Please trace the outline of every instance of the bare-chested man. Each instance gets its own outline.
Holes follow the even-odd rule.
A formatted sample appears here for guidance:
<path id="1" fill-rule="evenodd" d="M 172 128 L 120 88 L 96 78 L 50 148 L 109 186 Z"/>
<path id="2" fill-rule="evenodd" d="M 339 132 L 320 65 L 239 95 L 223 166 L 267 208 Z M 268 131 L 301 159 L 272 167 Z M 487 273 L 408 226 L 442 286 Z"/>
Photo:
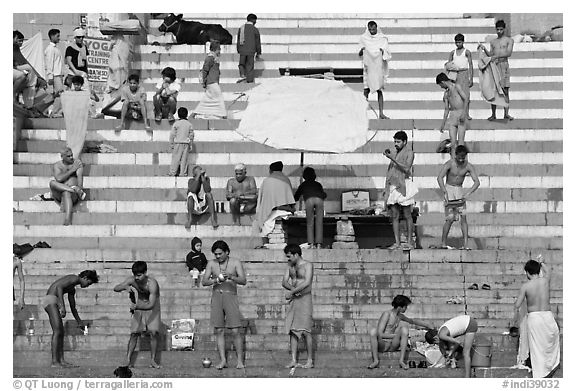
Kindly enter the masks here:
<path id="1" fill-rule="evenodd" d="M 228 244 L 221 239 L 213 243 L 211 251 L 216 258 L 208 262 L 202 281 L 203 286 L 213 286 L 211 305 L 211 314 L 210 319 L 215 331 L 217 342 L 218 351 L 220 356 L 220 363 L 216 365 L 217 370 L 221 370 L 227 366 L 225 347 L 225 329 L 229 329 L 232 333 L 234 337 L 234 344 L 237 354 L 237 369 L 244 369 L 244 352 L 240 330 L 242 323 L 237 294 L 237 285 L 246 285 L 246 276 L 241 262 L 237 259 L 233 259 L 229 257 L 230 251 Z"/>
<path id="2" fill-rule="evenodd" d="M 443 98 L 445 108 L 442 122 L 440 128 L 440 132 L 444 131 L 445 126 L 448 126 L 451 143 L 451 155 L 454 156 L 454 150 L 457 145 L 464 145 L 465 134 L 467 125 L 467 109 L 469 105 L 469 95 L 463 90 L 461 86 L 455 83 L 444 73 L 439 73 L 436 78 L 436 84 L 445 90 Z"/>
<path id="3" fill-rule="evenodd" d="M 19 298 L 17 303 L 19 310 L 23 310 L 25 306 L 25 280 L 23 270 L 22 262 L 23 258 L 31 252 L 35 248 L 31 246 L 24 248 L 15 244 L 13 247 L 13 275 L 17 273 L 19 281 Z M 17 300 L 13 292 L 13 294 L 13 301 Z"/>
<path id="4" fill-rule="evenodd" d="M 147 275 L 147 264 L 143 261 L 136 261 L 132 266 L 132 276 L 114 287 L 115 292 L 129 291 L 132 303 L 130 309 L 132 316 L 130 330 L 131 335 L 128 344 L 127 355 L 123 366 L 131 366 L 131 358 L 140 335 L 144 333 L 150 333 L 150 348 L 151 358 L 150 367 L 158 369 L 160 366 L 157 359 L 157 351 L 160 334 L 161 320 L 160 295 L 160 289 L 157 280 Z"/>
<path id="5" fill-rule="evenodd" d="M 559 329 L 550 306 L 550 274 L 544 261 L 529 260 L 525 265 L 524 270 L 529 281 L 522 285 L 515 303 L 516 317 L 525 299 L 527 303 L 527 314 L 526 318 L 528 342 L 533 378 L 552 377 L 560 362 L 560 352 Z"/>
<path id="6" fill-rule="evenodd" d="M 455 156 L 444 164 L 437 178 L 439 186 L 444 196 L 446 221 L 443 228 L 441 248 L 448 249 L 452 249 L 447 244 L 447 239 L 452 223 L 461 219 L 461 228 L 463 236 L 463 245 L 460 249 L 469 250 L 468 243 L 468 226 L 466 216 L 466 201 L 474 191 L 476 191 L 480 185 L 479 178 L 473 165 L 467 161 L 468 148 L 462 144 L 455 148 Z M 473 186 L 465 193 L 462 186 L 465 178 L 468 173 L 474 182 Z M 446 177 L 446 183 L 443 182 Z"/>
<path id="7" fill-rule="evenodd" d="M 287 289 L 285 297 L 288 302 L 289 306 L 286 312 L 286 332 L 290 335 L 291 361 L 286 368 L 293 368 L 297 366 L 297 353 L 298 341 L 303 335 L 306 341 L 307 351 L 307 363 L 301 367 L 308 369 L 313 367 L 313 350 L 312 331 L 313 321 L 312 317 L 313 311 L 312 295 L 313 263 L 303 260 L 300 246 L 293 244 L 289 244 L 283 249 L 288 262 L 288 267 L 284 275 L 282 282 L 283 288 Z"/>
<path id="8" fill-rule="evenodd" d="M 193 169 L 193 178 L 188 179 L 187 210 L 188 218 L 185 227 L 186 229 L 190 228 L 193 222 L 194 216 L 198 216 L 208 212 L 211 217 L 211 222 L 214 229 L 218 229 L 217 216 L 215 208 L 213 196 L 211 192 L 210 178 L 206 175 L 206 171 L 201 166 L 195 166 Z"/>
<path id="9" fill-rule="evenodd" d="M 480 44 L 478 47 L 482 49 L 486 54 L 492 58 L 492 62 L 497 66 L 500 71 L 500 83 L 503 90 L 506 103 L 509 103 L 510 74 L 508 58 L 512 55 L 514 45 L 514 41 L 509 37 L 504 36 L 506 25 L 503 20 L 498 20 L 495 25 L 496 29 L 497 37 L 490 42 L 490 51 L 488 51 L 484 45 Z M 511 121 L 515 119 L 509 115 L 509 106 L 504 106 L 504 119 Z M 496 105 L 491 105 L 492 115 L 487 119 L 490 121 L 496 120 Z"/>
<path id="10" fill-rule="evenodd" d="M 407 297 L 403 295 L 396 295 L 392 302 L 393 309 L 383 313 L 379 319 L 377 327 L 370 330 L 370 338 L 372 358 L 372 362 L 367 369 L 373 369 L 379 367 L 379 361 L 378 352 L 379 344 L 383 344 L 383 352 L 392 352 L 400 349 L 400 353 L 399 364 L 401 368 L 408 369 L 409 367 L 405 359 L 407 355 L 407 348 L 409 336 L 409 331 L 408 324 L 412 324 L 433 330 L 434 326 L 424 321 L 409 318 L 404 315 L 411 300 Z"/>
<path id="11" fill-rule="evenodd" d="M 51 180 L 49 185 L 53 198 L 57 201 L 62 204 L 65 214 L 64 225 L 70 225 L 72 217 L 72 206 L 85 198 L 85 194 L 83 190 L 83 164 L 80 159 L 74 159 L 71 148 L 66 147 L 60 153 L 62 160 L 53 165 L 53 170 L 54 180 Z"/>
<path id="12" fill-rule="evenodd" d="M 100 280 L 95 270 L 84 270 L 78 275 L 67 275 L 55 281 L 49 288 L 45 296 L 42 300 L 42 305 L 47 313 L 53 332 L 51 343 L 52 361 L 52 367 L 78 367 L 64 361 L 63 347 L 64 343 L 64 326 L 62 320 L 66 315 L 66 310 L 64 302 L 64 294 L 67 294 L 71 312 L 76 321 L 79 328 L 84 328 L 84 324 L 77 312 L 75 299 L 76 287 L 78 284 L 82 288 L 86 288 Z"/>
<path id="13" fill-rule="evenodd" d="M 245 214 L 254 213 L 256 209 L 258 195 L 258 191 L 254 177 L 247 175 L 246 166 L 242 163 L 240 163 L 235 166 L 235 177 L 228 180 L 226 188 L 226 198 L 230 203 L 230 208 L 233 218 L 233 222 L 240 226 L 240 215 Z"/>

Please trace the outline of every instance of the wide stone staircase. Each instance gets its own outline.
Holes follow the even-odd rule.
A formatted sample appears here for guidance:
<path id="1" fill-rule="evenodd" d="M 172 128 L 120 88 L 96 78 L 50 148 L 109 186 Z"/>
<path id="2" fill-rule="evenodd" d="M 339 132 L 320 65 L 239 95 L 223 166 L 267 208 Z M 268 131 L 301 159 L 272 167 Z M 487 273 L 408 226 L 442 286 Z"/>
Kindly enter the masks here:
<path id="1" fill-rule="evenodd" d="M 147 260 L 150 272 L 160 282 L 163 323 L 182 318 L 198 319 L 195 352 L 162 352 L 163 373 L 146 370 L 147 351 L 138 356 L 137 376 L 217 376 L 214 370 L 203 371 L 199 363 L 204 355 L 216 360 L 215 343 L 209 324 L 209 289 L 193 287 L 183 261 L 193 235 L 202 238 L 206 255 L 214 239 L 224 239 L 231 245 L 233 256 L 245 262 L 249 284 L 240 290 L 241 309 L 245 319 L 245 338 L 248 369 L 243 376 L 287 376 L 281 365 L 288 359 L 288 337 L 284 331 L 284 301 L 280 283 L 286 262 L 282 251 L 250 250 L 260 241 L 250 235 L 251 216 L 243 216 L 241 226 L 234 226 L 228 213 L 219 213 L 220 227 L 214 231 L 205 218 L 189 230 L 184 229 L 187 177 L 167 177 L 170 155 L 168 140 L 170 125 L 164 120 L 147 133 L 139 123 L 121 132 L 114 132 L 115 120 L 90 120 L 87 141 L 112 145 L 118 153 L 83 153 L 87 199 L 76 207 L 72 226 L 62 226 L 63 216 L 57 203 L 28 199 L 47 190 L 52 168 L 66 139 L 65 121 L 54 119 L 26 120 L 14 155 L 13 200 L 14 243 L 47 241 L 53 248 L 35 250 L 24 260 L 28 307 L 14 314 L 14 376 L 42 375 L 38 368 L 49 364 L 50 327 L 40 301 L 51 281 L 62 275 L 92 268 L 102 275 L 101 283 L 77 293 L 80 316 L 92 322 L 87 336 L 75 328 L 73 319 L 67 323 L 66 354 L 83 365 L 83 371 L 47 371 L 45 376 L 87 376 L 112 376 L 112 369 L 121 362 L 129 333 L 128 299 L 111 288 L 129 274 L 132 261 Z M 375 376 L 450 377 L 462 375 L 454 370 L 397 370 L 397 353 L 385 353 L 383 369 L 371 372 L 365 369 L 370 357 L 368 332 L 397 293 L 413 298 L 407 316 L 426 319 L 438 326 L 450 317 L 466 312 L 479 320 L 480 330 L 493 344 L 492 369 L 477 369 L 477 376 L 526 377 L 526 371 L 504 369 L 516 364 L 517 339 L 501 334 L 510 328 L 515 297 L 524 278 L 523 262 L 542 253 L 552 266 L 552 308 L 562 325 L 562 223 L 563 201 L 562 164 L 562 43 L 517 43 L 511 61 L 511 122 L 488 122 L 489 105 L 480 98 L 476 76 L 472 94 L 470 130 L 466 133 L 470 162 L 476 166 L 482 185 L 467 204 L 472 251 L 415 250 L 406 253 L 375 249 L 305 251 L 304 257 L 315 263 L 314 302 L 316 369 L 296 376 Z M 420 213 L 418 228 L 423 249 L 439 242 L 444 217 L 442 200 L 435 178 L 447 156 L 433 152 L 441 138 L 437 130 L 443 113 L 442 92 L 433 80 L 449 56 L 455 33 L 463 32 L 475 59 L 475 44 L 494 32 L 494 19 L 465 19 L 456 14 L 418 15 L 324 15 L 262 14 L 257 22 L 262 36 L 264 61 L 256 63 L 257 79 L 280 77 L 280 68 L 344 69 L 348 75 L 344 80 L 353 90 L 362 91 L 357 41 L 368 20 L 375 19 L 390 40 L 393 57 L 390 80 L 385 93 L 385 111 L 393 120 L 370 120 L 370 129 L 377 133 L 370 143 L 349 154 L 304 153 L 304 165 L 313 165 L 328 194 L 325 206 L 328 213 L 340 211 L 340 192 L 352 189 L 368 189 L 372 201 L 381 201 L 387 163 L 381 151 L 392 146 L 392 134 L 403 128 L 416 154 L 413 179 L 421 189 L 416 198 Z M 196 141 L 188 163 L 202 165 L 210 176 L 216 201 L 225 201 L 225 186 L 235 164 L 243 161 L 260 186 L 272 161 L 282 160 L 294 188 L 298 186 L 302 169 L 300 152 L 273 149 L 244 139 L 235 130 L 248 103 L 235 99 L 251 85 L 237 84 L 235 45 L 223 47 L 221 84 L 231 116 L 229 120 L 193 120 Z M 138 46 L 133 68 L 140 72 L 150 99 L 163 67 L 172 65 L 184 82 L 178 105 L 193 109 L 203 94 L 196 77 L 206 54 L 202 46 L 170 45 L 171 39 L 154 31 L 162 21 L 151 20 L 147 45 Z M 246 15 L 184 15 L 208 23 L 220 23 L 235 36 Z M 450 244 L 459 245 L 459 225 L 455 223 Z M 489 284 L 492 290 L 467 290 L 472 283 Z M 29 335 L 30 316 L 34 318 L 34 335 Z M 451 298 L 461 298 L 461 304 L 446 304 Z M 381 237 L 381 246 L 390 244 L 390 238 Z M 225 376 L 242 376 L 231 369 Z M 412 352 L 411 359 L 422 360 L 422 356 Z M 375 96 L 370 96 L 370 104 L 376 108 Z"/>

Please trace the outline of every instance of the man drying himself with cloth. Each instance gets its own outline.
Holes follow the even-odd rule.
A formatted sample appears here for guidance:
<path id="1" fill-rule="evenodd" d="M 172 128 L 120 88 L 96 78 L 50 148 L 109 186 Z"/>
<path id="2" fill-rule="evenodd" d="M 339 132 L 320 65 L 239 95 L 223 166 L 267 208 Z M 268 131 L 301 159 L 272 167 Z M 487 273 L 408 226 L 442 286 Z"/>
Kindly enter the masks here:
<path id="1" fill-rule="evenodd" d="M 77 367 L 77 365 L 71 364 L 65 361 L 63 356 L 64 346 L 64 326 L 62 320 L 66 315 L 66 310 L 64 302 L 64 294 L 67 294 L 71 312 L 75 319 L 79 328 L 83 328 L 84 324 L 80 318 L 76 308 L 75 295 L 76 291 L 75 287 L 79 284 L 81 288 L 86 288 L 100 280 L 95 270 L 84 270 L 78 275 L 67 275 L 57 280 L 50 285 L 46 294 L 42 300 L 42 305 L 47 313 L 49 318 L 50 324 L 53 331 L 51 342 L 52 363 L 52 367 Z"/>
<path id="2" fill-rule="evenodd" d="M 303 368 L 313 368 L 313 344 L 311 332 L 313 324 L 312 314 L 313 314 L 312 294 L 313 264 L 303 259 L 301 248 L 295 244 L 289 244 L 284 248 L 284 252 L 288 261 L 288 268 L 285 273 L 282 282 L 282 286 L 289 291 L 284 295 L 288 303 L 288 308 L 286 312 L 286 332 L 290 335 L 291 361 L 286 368 L 293 368 L 297 366 L 297 354 L 298 340 L 303 336 L 305 337 L 307 349 L 307 361 Z"/>
<path id="3" fill-rule="evenodd" d="M 158 282 L 154 278 L 147 276 L 147 264 L 143 261 L 136 261 L 132 266 L 132 272 L 133 276 L 129 277 L 123 282 L 114 287 L 115 292 L 129 291 L 131 301 L 130 310 L 132 314 L 130 330 L 130 338 L 128 344 L 127 355 L 123 366 L 131 366 L 131 357 L 136 347 L 139 336 L 143 333 L 150 333 L 150 349 L 151 357 L 150 368 L 161 368 L 157 360 L 157 350 L 160 334 L 159 335 L 161 325 L 160 290 Z"/>
<path id="4" fill-rule="evenodd" d="M 438 183 L 444 197 L 446 221 L 443 227 L 441 249 L 454 249 L 446 244 L 449 232 L 453 222 L 461 219 L 461 227 L 463 238 L 463 246 L 459 249 L 464 250 L 471 250 L 468 246 L 468 227 L 466 215 L 466 201 L 474 191 L 476 191 L 480 185 L 479 178 L 473 165 L 467 161 L 468 148 L 462 144 L 455 148 L 455 156 L 444 164 L 437 178 Z M 465 193 L 462 186 L 465 178 L 469 174 L 474 182 L 473 186 Z M 444 178 L 446 178 L 446 184 L 444 184 Z"/>
<path id="5" fill-rule="evenodd" d="M 495 25 L 497 36 L 498 37 L 490 41 L 490 51 L 488 51 L 484 45 L 480 44 L 478 48 L 484 51 L 486 55 L 490 56 L 492 62 L 496 64 L 500 74 L 500 84 L 503 90 L 505 102 L 509 104 L 510 74 L 508 58 L 512 55 L 514 45 L 514 41 L 509 37 L 504 36 L 506 25 L 503 20 L 498 20 Z M 509 105 L 504 106 L 504 120 L 511 121 L 515 119 L 509 115 Z M 490 122 L 496 120 L 496 105 L 492 104 L 491 106 L 492 114 L 488 119 Z"/>
<path id="6" fill-rule="evenodd" d="M 263 239 L 263 244 L 267 244 L 267 236 L 273 229 L 276 218 L 293 214 L 295 202 L 290 180 L 282 172 L 284 164 L 280 161 L 272 163 L 269 167 L 269 176 L 265 178 L 259 190 L 255 220 L 253 223 L 253 232 L 260 235 Z"/>
<path id="7" fill-rule="evenodd" d="M 383 114 L 383 92 L 386 80 L 389 75 L 388 62 L 391 58 L 391 56 L 387 39 L 378 28 L 376 22 L 370 21 L 365 32 L 360 36 L 360 47 L 359 55 L 363 60 L 363 72 L 364 94 L 367 100 L 370 92 L 377 92 L 380 119 L 390 119 Z"/>
<path id="8" fill-rule="evenodd" d="M 515 305 L 515 308 L 518 312 L 525 298 L 527 303 L 527 313 L 526 320 L 528 339 L 528 344 L 533 378 L 552 377 L 560 364 L 560 352 L 559 329 L 550 306 L 550 274 L 544 261 L 528 260 L 523 268 L 529 281 L 521 286 Z"/>
<path id="9" fill-rule="evenodd" d="M 437 330 L 429 330 L 424 337 L 429 344 L 438 344 L 443 355 L 455 365 L 456 358 L 456 354 L 461 351 L 464 359 L 465 367 L 465 377 L 471 378 L 471 350 L 478 327 L 476 320 L 468 315 L 461 315 L 451 319 L 446 322 Z"/>
<path id="10" fill-rule="evenodd" d="M 234 337 L 234 344 L 237 354 L 237 369 L 244 369 L 244 353 L 240 329 L 242 322 L 237 293 L 237 285 L 246 285 L 246 277 L 241 260 L 229 258 L 230 249 L 226 241 L 218 240 L 212 246 L 212 252 L 216 258 L 208 262 L 202 281 L 203 286 L 213 286 L 211 304 L 210 324 L 214 327 L 220 359 L 220 363 L 216 365 L 216 369 L 221 370 L 227 366 L 225 347 L 225 329 L 229 329 Z"/>
<path id="11" fill-rule="evenodd" d="M 391 207 L 392 211 L 392 223 L 395 240 L 395 244 L 388 248 L 392 250 L 401 249 L 400 226 L 399 227 L 400 215 L 402 211 L 407 224 L 407 245 L 406 249 L 414 249 L 413 232 L 412 207 L 415 202 L 414 197 L 418 191 L 417 187 L 410 179 L 412 166 L 414 159 L 414 153 L 411 148 L 407 146 L 407 134 L 403 131 L 397 131 L 393 137 L 396 153 L 392 154 L 388 148 L 383 154 L 391 161 L 387 171 L 384 194 L 384 198 L 386 205 Z"/>

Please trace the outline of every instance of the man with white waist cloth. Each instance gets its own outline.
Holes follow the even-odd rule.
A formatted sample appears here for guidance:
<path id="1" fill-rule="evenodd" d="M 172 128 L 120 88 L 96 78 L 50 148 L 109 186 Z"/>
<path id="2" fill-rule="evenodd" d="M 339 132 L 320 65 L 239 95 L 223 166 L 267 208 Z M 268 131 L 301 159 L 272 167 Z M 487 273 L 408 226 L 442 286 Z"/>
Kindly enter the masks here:
<path id="1" fill-rule="evenodd" d="M 395 243 L 389 249 L 394 250 L 402 248 L 399 229 L 400 213 L 402 212 L 407 224 L 407 244 L 404 249 L 410 250 L 414 248 L 413 239 L 413 233 L 414 227 L 412 219 L 412 207 L 415 202 L 414 197 L 419 190 L 410 178 L 414 157 L 414 153 L 408 145 L 407 134 L 403 131 L 399 131 L 394 134 L 394 144 L 396 152 L 393 153 L 387 148 L 383 154 L 391 160 L 387 171 L 384 194 L 384 198 L 386 205 L 391 207 L 393 221 L 392 225 L 395 239 Z"/>
<path id="2" fill-rule="evenodd" d="M 523 268 L 529 281 L 521 286 L 515 305 L 515 320 L 517 320 L 519 310 L 526 298 L 527 305 L 526 326 L 529 352 L 533 378 L 552 377 L 560 364 L 560 352 L 559 329 L 550 305 L 550 282 L 551 276 L 544 261 L 528 260 Z"/>
<path id="3" fill-rule="evenodd" d="M 458 145 L 455 150 L 455 156 L 444 164 L 437 178 L 439 186 L 443 194 L 444 200 L 446 220 L 443 228 L 441 249 L 453 249 L 453 247 L 447 245 L 447 239 L 451 226 L 454 221 L 461 221 L 461 228 L 463 236 L 463 244 L 460 250 L 469 250 L 468 243 L 468 226 L 466 216 L 466 201 L 475 190 L 481 185 L 475 169 L 473 165 L 467 161 L 468 148 L 463 145 Z M 469 174 L 474 182 L 473 186 L 465 193 L 462 187 L 465 177 Z M 446 183 L 443 182 L 446 176 Z"/>

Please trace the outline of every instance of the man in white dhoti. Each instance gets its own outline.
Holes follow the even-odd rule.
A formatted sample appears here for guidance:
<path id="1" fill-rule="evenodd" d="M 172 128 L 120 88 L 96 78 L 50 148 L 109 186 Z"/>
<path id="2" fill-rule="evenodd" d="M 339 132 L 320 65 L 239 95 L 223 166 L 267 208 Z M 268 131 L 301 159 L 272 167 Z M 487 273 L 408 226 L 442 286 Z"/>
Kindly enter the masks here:
<path id="1" fill-rule="evenodd" d="M 560 352 L 559 329 L 550 307 L 550 275 L 544 261 L 529 260 L 525 265 L 524 270 L 529 281 L 523 284 L 520 289 L 518 297 L 515 303 L 515 308 L 518 312 L 525 298 L 527 306 L 526 324 L 528 337 L 528 346 L 533 378 L 552 377 L 560 363 Z"/>
<path id="2" fill-rule="evenodd" d="M 359 56 L 363 58 L 363 70 L 364 96 L 368 99 L 369 93 L 376 91 L 378 96 L 379 114 L 379 119 L 390 119 L 383 114 L 383 92 L 385 83 L 389 73 L 388 62 L 391 58 L 391 56 L 387 39 L 378 28 L 376 22 L 370 21 L 366 30 L 360 37 L 360 47 Z"/>

